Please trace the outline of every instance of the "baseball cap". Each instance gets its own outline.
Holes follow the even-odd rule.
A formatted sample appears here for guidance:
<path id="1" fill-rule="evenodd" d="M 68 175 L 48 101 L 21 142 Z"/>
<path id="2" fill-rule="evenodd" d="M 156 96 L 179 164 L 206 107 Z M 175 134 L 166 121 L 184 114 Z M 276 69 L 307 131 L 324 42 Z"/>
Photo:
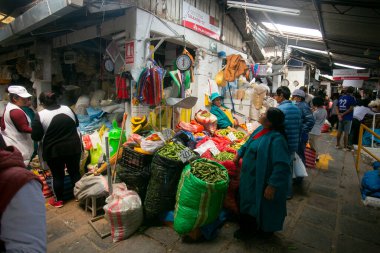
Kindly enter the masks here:
<path id="1" fill-rule="evenodd" d="M 15 85 L 13 85 L 8 87 L 8 92 L 12 94 L 15 94 L 23 98 L 27 98 L 32 96 L 32 95 L 28 93 L 28 91 L 24 88 L 26 87 Z"/>
<path id="2" fill-rule="evenodd" d="M 305 92 L 299 89 L 297 89 L 293 91 L 292 96 L 296 96 L 304 98 L 306 97 Z"/>

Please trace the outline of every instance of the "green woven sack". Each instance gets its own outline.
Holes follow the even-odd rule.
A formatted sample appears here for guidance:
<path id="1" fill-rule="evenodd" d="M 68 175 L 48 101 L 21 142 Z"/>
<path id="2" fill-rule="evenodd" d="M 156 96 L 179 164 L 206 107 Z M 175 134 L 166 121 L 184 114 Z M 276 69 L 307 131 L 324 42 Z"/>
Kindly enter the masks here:
<path id="1" fill-rule="evenodd" d="M 227 171 L 225 167 L 213 161 L 206 159 L 198 159 L 197 161 L 214 164 L 221 170 L 225 173 L 226 180 L 215 182 L 217 183 L 210 183 L 203 181 L 195 176 L 191 172 L 191 164 L 188 164 L 183 171 L 181 177 L 178 187 L 176 198 L 176 203 L 174 217 L 174 228 L 177 233 L 184 234 L 188 233 L 194 229 L 214 222 L 217 218 L 220 212 L 228 188 L 229 180 Z"/>

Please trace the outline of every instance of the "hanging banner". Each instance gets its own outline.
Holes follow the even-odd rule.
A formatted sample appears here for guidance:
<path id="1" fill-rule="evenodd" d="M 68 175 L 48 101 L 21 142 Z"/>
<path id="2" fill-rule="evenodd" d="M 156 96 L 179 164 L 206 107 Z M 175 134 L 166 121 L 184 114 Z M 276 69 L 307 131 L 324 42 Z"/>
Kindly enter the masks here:
<path id="1" fill-rule="evenodd" d="M 345 80 L 368 80 L 369 78 L 369 72 L 359 72 L 358 70 L 354 69 L 333 69 L 333 79 L 334 81 Z"/>
<path id="2" fill-rule="evenodd" d="M 129 41 L 125 43 L 125 63 L 128 64 L 133 64 L 134 62 L 134 41 Z"/>
<path id="3" fill-rule="evenodd" d="M 195 31 L 201 34 L 205 35 L 214 39 L 219 40 L 220 38 L 220 29 L 217 20 L 213 17 L 207 14 L 191 5 L 184 1 L 183 4 L 183 16 L 182 25 Z"/>

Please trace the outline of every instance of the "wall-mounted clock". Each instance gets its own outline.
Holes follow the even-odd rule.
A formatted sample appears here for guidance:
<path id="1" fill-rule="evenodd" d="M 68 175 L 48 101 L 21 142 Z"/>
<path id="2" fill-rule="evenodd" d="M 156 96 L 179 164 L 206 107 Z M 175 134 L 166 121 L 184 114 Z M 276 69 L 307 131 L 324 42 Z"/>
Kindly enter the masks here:
<path id="1" fill-rule="evenodd" d="M 289 81 L 287 79 L 283 79 L 281 82 L 281 86 L 287 86 L 285 87 L 289 86 Z"/>
<path id="2" fill-rule="evenodd" d="M 110 59 L 106 59 L 108 60 L 105 60 L 104 65 L 105 69 L 107 70 L 105 71 L 112 72 L 114 71 L 114 64 L 112 60 Z"/>

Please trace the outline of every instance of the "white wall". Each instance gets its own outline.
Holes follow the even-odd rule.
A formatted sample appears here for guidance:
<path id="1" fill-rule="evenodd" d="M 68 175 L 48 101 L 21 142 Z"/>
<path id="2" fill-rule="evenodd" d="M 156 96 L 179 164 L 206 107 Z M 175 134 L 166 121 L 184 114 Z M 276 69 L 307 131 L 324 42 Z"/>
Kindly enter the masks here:
<path id="1" fill-rule="evenodd" d="M 305 77 L 305 73 L 306 73 L 305 69 L 289 69 L 287 78 L 286 78 L 289 82 L 289 88 L 291 92 L 292 92 L 302 86 L 304 86 Z M 299 83 L 300 84 L 296 87 L 293 83 L 294 81 L 298 81 Z"/>

